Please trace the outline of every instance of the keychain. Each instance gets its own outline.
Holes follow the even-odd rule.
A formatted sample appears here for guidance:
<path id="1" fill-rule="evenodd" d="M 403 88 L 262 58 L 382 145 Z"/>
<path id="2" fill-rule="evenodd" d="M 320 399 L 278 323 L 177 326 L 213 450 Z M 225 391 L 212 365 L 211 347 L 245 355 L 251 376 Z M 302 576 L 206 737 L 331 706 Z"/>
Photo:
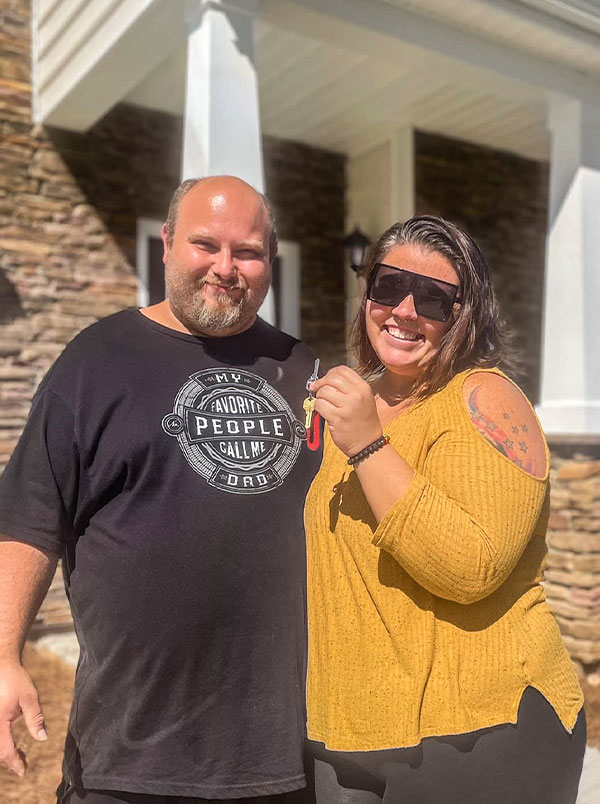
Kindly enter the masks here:
<path id="1" fill-rule="evenodd" d="M 313 372 L 307 381 L 306 385 L 309 395 L 303 402 L 303 408 L 305 412 L 305 426 L 307 433 L 307 444 L 310 450 L 315 451 L 319 449 L 320 443 L 320 418 L 319 414 L 314 412 L 315 402 L 316 400 L 310 387 L 318 378 L 318 374 L 320 359 L 316 358 Z"/>

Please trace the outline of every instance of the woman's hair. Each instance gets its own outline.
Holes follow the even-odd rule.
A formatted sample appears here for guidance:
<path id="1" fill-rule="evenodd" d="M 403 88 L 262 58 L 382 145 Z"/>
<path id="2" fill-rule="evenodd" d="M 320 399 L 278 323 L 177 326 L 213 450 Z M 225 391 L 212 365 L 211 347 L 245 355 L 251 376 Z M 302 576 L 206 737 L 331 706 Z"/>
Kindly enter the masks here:
<path id="1" fill-rule="evenodd" d="M 505 325 L 501 318 L 497 298 L 492 284 L 488 265 L 476 242 L 466 233 L 453 224 L 435 216 L 417 216 L 403 223 L 396 223 L 381 235 L 371 248 L 365 272 L 367 285 L 377 263 L 383 262 L 391 249 L 400 245 L 417 245 L 426 252 L 435 252 L 447 258 L 459 276 L 459 305 L 452 324 L 413 390 L 413 397 L 421 399 L 443 387 L 455 374 L 468 368 L 500 366 L 515 373 L 516 361 Z M 357 370 L 364 377 L 382 372 L 383 367 L 368 338 L 365 319 L 367 299 L 366 289 L 352 331 L 352 345 L 358 360 Z"/>

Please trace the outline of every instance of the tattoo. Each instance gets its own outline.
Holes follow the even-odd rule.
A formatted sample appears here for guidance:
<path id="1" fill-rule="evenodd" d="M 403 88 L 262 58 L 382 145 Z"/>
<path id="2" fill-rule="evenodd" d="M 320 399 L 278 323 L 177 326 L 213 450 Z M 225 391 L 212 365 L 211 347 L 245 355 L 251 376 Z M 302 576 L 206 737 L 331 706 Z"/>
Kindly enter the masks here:
<path id="1" fill-rule="evenodd" d="M 478 402 L 478 396 L 481 386 L 477 386 L 470 394 L 468 404 L 472 421 L 484 438 L 496 449 L 502 454 L 517 465 L 527 471 L 531 471 L 531 461 L 520 459 L 515 451 L 513 442 L 503 430 L 480 410 Z M 523 453 L 527 453 L 527 444 L 523 441 L 519 441 L 519 447 Z M 519 427 L 512 424 L 511 429 L 514 434 L 519 434 Z M 502 412 L 502 418 L 508 421 L 512 417 L 506 412 Z M 527 425 L 521 425 L 521 430 L 527 433 Z"/>

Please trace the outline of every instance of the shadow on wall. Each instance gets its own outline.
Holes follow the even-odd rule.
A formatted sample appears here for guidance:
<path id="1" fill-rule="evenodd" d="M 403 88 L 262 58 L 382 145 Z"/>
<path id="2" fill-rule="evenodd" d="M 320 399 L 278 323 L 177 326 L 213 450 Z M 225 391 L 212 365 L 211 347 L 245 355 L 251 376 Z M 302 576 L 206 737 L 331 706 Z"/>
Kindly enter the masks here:
<path id="1" fill-rule="evenodd" d="M 17 291 L 10 279 L 5 275 L 4 271 L 0 268 L 0 324 L 8 324 L 22 317 L 24 313 L 22 307 Z"/>
<path id="2" fill-rule="evenodd" d="M 86 201 L 96 212 L 128 263 L 135 267 L 136 255 L 136 222 L 139 217 L 165 219 L 171 195 L 179 181 L 182 127 L 181 120 L 171 115 L 126 105 L 119 105 L 113 109 L 89 131 L 80 133 L 48 128 L 48 135 Z"/>

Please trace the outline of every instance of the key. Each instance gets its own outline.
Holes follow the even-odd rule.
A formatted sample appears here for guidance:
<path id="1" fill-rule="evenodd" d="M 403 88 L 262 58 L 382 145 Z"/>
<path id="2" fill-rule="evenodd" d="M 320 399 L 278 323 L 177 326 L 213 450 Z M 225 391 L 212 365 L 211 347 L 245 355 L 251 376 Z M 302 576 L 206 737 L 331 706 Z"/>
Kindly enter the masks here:
<path id="1" fill-rule="evenodd" d="M 320 359 L 316 357 L 313 372 L 309 378 L 306 383 L 306 389 L 309 391 L 310 397 L 308 398 L 312 397 L 312 393 L 310 391 L 310 385 L 318 379 L 318 372 L 320 363 Z"/>
<path id="2" fill-rule="evenodd" d="M 309 430 L 311 426 L 314 411 L 315 403 L 315 399 L 311 392 L 308 397 L 303 401 L 303 408 L 306 414 L 305 421 L 305 429 Z"/>

